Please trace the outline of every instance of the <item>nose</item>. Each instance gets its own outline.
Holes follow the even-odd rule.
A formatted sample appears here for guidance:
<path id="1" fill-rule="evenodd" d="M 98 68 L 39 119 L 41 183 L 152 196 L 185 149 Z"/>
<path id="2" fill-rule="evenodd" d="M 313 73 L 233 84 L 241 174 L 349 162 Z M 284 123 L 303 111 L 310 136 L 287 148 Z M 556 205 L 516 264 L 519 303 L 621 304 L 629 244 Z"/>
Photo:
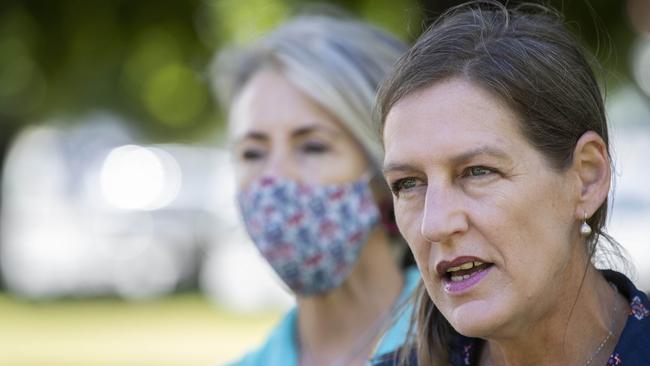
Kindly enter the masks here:
<path id="1" fill-rule="evenodd" d="M 301 181 L 300 169 L 298 168 L 297 164 L 287 150 L 283 148 L 278 149 L 274 149 L 270 154 L 262 172 L 262 175 L 275 176 L 292 180 Z"/>
<path id="2" fill-rule="evenodd" d="M 420 231 L 423 238 L 430 243 L 445 243 L 450 241 L 453 237 L 466 231 L 469 226 L 468 219 L 463 207 L 459 193 L 449 189 L 434 189 L 431 185 L 428 186 L 425 198 Z"/>

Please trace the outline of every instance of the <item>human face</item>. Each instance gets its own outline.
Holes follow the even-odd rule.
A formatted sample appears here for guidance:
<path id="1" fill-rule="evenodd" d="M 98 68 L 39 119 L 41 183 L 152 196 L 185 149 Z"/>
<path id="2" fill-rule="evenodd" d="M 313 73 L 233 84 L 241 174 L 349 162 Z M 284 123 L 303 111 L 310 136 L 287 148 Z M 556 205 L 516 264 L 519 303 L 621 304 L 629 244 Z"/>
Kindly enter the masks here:
<path id="1" fill-rule="evenodd" d="M 360 178 L 364 172 L 368 170 L 369 164 L 361 147 L 333 116 L 298 89 L 280 73 L 272 70 L 262 70 L 252 77 L 234 103 L 230 117 L 230 130 L 239 187 L 243 188 L 257 178 L 266 175 L 279 176 L 310 184 L 332 184 L 349 182 Z"/>
<path id="2" fill-rule="evenodd" d="M 455 329 L 464 335 L 487 338 L 500 335 L 507 337 L 526 331 L 535 321 L 545 319 L 565 299 L 572 302 L 576 296 L 569 296 L 568 283 L 575 284 L 585 266 L 578 266 L 576 245 L 579 241 L 574 218 L 578 194 L 575 176 L 569 171 L 554 170 L 545 159 L 521 134 L 517 115 L 491 94 L 463 79 L 450 79 L 404 97 L 393 106 L 386 119 L 384 132 L 385 154 L 384 171 L 393 193 L 397 223 L 413 252 L 430 297 Z M 454 272 L 453 281 L 449 268 L 475 265 L 463 272 Z"/>

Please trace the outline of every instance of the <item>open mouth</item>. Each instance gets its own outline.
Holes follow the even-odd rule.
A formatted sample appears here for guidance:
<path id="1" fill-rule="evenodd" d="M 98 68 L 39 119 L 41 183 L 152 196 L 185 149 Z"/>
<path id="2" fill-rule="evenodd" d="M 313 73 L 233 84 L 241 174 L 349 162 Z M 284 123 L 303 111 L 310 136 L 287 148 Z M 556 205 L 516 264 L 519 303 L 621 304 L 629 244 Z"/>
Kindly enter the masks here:
<path id="1" fill-rule="evenodd" d="M 469 279 L 484 271 L 494 264 L 489 263 L 485 263 L 480 261 L 469 261 L 461 264 L 457 266 L 449 267 L 446 270 L 443 275 L 443 279 L 448 282 L 461 282 Z"/>
<path id="2" fill-rule="evenodd" d="M 481 258 L 470 256 L 464 256 L 458 257 L 451 261 L 442 261 L 437 264 L 435 269 L 440 279 L 442 280 L 444 289 L 447 293 L 452 294 L 461 295 L 482 281 L 491 271 L 495 263 L 484 262 Z"/>

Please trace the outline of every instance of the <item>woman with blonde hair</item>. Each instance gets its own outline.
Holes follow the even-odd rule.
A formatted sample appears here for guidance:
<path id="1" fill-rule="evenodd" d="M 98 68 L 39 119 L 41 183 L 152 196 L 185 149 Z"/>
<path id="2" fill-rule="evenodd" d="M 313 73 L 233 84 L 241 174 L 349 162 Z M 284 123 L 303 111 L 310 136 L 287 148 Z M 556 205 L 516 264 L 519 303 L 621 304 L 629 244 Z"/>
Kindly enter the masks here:
<path id="1" fill-rule="evenodd" d="M 645 294 L 638 290 L 626 276 L 616 271 L 597 268 L 595 264 L 619 247 L 605 232 L 611 176 L 609 139 L 603 99 L 588 58 L 556 12 L 539 5 L 525 4 L 509 8 L 495 1 L 478 1 L 454 8 L 440 18 L 401 59 L 381 90 L 378 103 L 385 149 L 384 172 L 393 194 L 397 222 L 412 251 L 423 278 L 414 327 L 418 330 L 413 350 L 402 349 L 402 363 L 428 365 L 650 365 L 650 304 Z M 400 360 L 388 357 L 383 364 L 390 365 Z"/>
<path id="2" fill-rule="evenodd" d="M 391 352 L 404 341 L 408 326 L 409 309 L 400 312 L 401 305 L 411 293 L 419 277 L 416 269 L 403 267 L 400 263 L 406 245 L 399 243 L 392 219 L 390 192 L 380 176 L 381 146 L 377 132 L 373 129 L 371 113 L 377 87 L 406 46 L 401 42 L 370 25 L 347 19 L 304 14 L 281 26 L 248 48 L 223 52 L 217 59 L 217 72 L 214 79 L 221 103 L 228 112 L 229 134 L 236 169 L 241 212 L 249 235 L 261 254 L 296 297 L 296 305 L 274 329 L 265 344 L 239 361 L 238 365 L 364 365 L 373 357 Z"/>

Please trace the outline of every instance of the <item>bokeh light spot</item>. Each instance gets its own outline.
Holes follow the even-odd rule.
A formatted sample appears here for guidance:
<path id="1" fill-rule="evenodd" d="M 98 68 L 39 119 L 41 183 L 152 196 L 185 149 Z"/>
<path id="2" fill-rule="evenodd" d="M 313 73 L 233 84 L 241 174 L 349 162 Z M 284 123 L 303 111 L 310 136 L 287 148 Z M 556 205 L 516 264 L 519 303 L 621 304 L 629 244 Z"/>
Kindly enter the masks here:
<path id="1" fill-rule="evenodd" d="M 102 169 L 100 179 L 101 190 L 106 202 L 117 208 L 124 209 L 135 209 L 148 210 L 157 209 L 165 206 L 174 200 L 180 189 L 181 180 L 180 169 L 171 155 L 159 149 L 145 148 L 134 145 L 125 145 L 112 150 L 105 159 Z"/>
<path id="2" fill-rule="evenodd" d="M 285 1 L 279 0 L 251 0 L 247 1 L 231 0 L 212 0 L 211 4 L 211 9 L 216 15 L 216 26 L 214 32 L 219 34 L 221 38 L 236 43 L 244 43 L 249 42 L 275 27 L 289 15 L 289 6 Z"/>
<path id="3" fill-rule="evenodd" d="M 126 59 L 121 77 L 122 84 L 127 93 L 131 96 L 139 99 L 148 80 L 152 77 L 156 70 L 171 62 L 179 62 L 183 56 L 177 40 L 172 34 L 162 29 L 155 28 L 151 28 L 140 32 L 140 33 L 133 42 L 131 49 Z"/>
<path id="4" fill-rule="evenodd" d="M 158 69 L 149 81 L 144 96 L 146 105 L 150 113 L 163 123 L 173 126 L 181 126 L 190 124 L 203 110 L 207 102 L 207 93 L 206 86 L 201 83 L 197 75 L 191 70 L 183 65 L 177 63 L 173 63 Z"/>

